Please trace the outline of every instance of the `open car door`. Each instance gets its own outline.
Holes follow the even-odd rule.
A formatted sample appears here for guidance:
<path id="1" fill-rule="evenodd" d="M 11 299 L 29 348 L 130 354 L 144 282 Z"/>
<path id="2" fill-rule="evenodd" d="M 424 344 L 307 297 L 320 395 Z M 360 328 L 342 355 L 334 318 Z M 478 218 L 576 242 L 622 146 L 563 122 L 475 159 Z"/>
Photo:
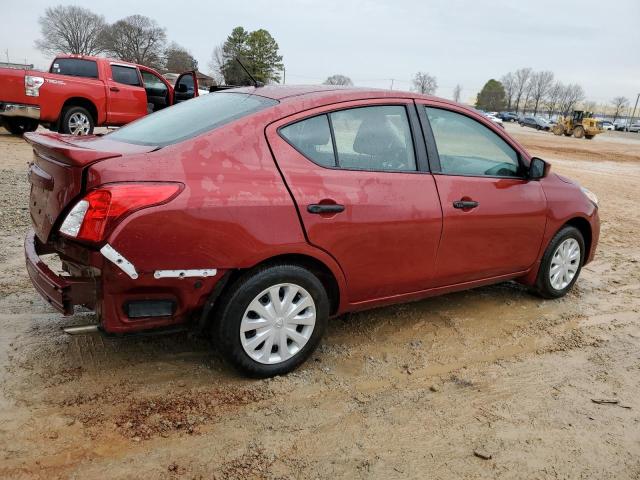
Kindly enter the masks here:
<path id="1" fill-rule="evenodd" d="M 198 85 L 196 73 L 195 71 L 191 71 L 180 74 L 175 84 L 174 97 L 174 104 L 180 103 L 180 102 L 191 99 L 198 96 Z"/>

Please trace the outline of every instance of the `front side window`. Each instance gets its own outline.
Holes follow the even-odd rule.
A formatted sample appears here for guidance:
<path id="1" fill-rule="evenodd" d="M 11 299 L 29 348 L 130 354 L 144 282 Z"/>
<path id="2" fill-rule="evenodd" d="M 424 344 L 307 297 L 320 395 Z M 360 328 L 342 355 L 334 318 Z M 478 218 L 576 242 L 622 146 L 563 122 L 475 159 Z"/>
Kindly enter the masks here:
<path id="1" fill-rule="evenodd" d="M 496 177 L 516 177 L 521 176 L 521 172 L 517 152 L 494 132 L 480 123 L 464 115 L 447 110 L 425 107 L 436 145 L 439 154 L 441 173 L 452 175 L 485 176 Z"/>
<path id="2" fill-rule="evenodd" d="M 288 142 L 309 159 L 320 165 L 329 167 L 334 166 L 341 168 L 356 170 L 389 171 L 417 171 L 416 163 L 410 126 L 405 106 L 372 106 L 341 110 L 309 118 L 284 127 L 279 132 Z"/>
<path id="3" fill-rule="evenodd" d="M 98 71 L 96 61 L 74 58 L 59 58 L 54 60 L 50 69 L 50 73 L 87 78 L 98 78 Z"/>
<path id="4" fill-rule="evenodd" d="M 182 93 L 194 93 L 194 80 L 193 75 L 189 74 L 185 74 L 180 77 L 176 86 L 176 91 Z"/>
<path id="5" fill-rule="evenodd" d="M 155 75 L 149 72 L 145 71 L 141 71 L 143 79 L 145 89 L 153 90 L 160 92 L 166 92 L 168 89 L 165 83 L 159 78 Z"/>
<path id="6" fill-rule="evenodd" d="M 112 77 L 115 82 L 127 85 L 134 86 L 140 86 L 140 81 L 137 69 L 133 67 L 129 67 L 118 65 L 111 65 Z"/>
<path id="7" fill-rule="evenodd" d="M 110 138 L 123 142 L 143 145 L 164 146 L 177 143 L 214 129 L 268 107 L 278 104 L 276 100 L 250 94 L 225 92 L 218 92 L 213 94 L 204 95 L 187 102 L 182 102 L 170 108 L 164 109 L 133 122 L 109 134 Z"/>

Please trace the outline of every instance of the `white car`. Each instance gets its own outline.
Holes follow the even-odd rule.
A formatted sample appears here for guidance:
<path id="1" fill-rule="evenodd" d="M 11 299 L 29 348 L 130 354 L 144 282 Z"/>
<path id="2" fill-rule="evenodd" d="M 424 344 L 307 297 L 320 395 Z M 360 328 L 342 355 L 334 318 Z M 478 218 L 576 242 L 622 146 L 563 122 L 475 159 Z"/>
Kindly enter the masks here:
<path id="1" fill-rule="evenodd" d="M 501 127 L 504 128 L 503 122 L 504 121 L 491 113 L 485 113 L 484 115 L 488 118 L 493 122 L 497 124 Z"/>
<path id="2" fill-rule="evenodd" d="M 611 131 L 615 130 L 615 127 L 613 123 L 609 121 L 603 121 L 602 124 L 602 129 L 606 131 Z"/>

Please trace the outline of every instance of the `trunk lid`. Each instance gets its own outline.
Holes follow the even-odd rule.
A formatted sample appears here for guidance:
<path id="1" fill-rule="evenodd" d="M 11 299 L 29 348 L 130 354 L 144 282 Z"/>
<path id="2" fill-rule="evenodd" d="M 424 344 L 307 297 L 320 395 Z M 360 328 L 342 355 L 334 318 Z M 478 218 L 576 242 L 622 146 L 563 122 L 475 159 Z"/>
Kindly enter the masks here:
<path id="1" fill-rule="evenodd" d="M 52 229 L 58 220 L 61 213 L 67 210 L 84 189 L 84 171 L 90 165 L 102 160 L 122 156 L 126 154 L 143 153 L 154 150 L 154 146 L 141 146 L 122 143 L 96 136 L 77 137 L 48 133 L 26 133 L 25 140 L 33 146 L 33 159 L 29 166 L 28 176 L 30 184 L 30 214 L 36 235 L 45 244 L 48 240 Z"/>

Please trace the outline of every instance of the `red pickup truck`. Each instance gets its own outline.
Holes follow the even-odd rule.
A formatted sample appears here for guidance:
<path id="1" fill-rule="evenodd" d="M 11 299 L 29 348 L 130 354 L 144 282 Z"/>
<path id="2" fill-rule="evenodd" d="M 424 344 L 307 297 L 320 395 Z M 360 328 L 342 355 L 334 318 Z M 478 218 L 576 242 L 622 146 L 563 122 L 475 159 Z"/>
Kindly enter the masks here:
<path id="1" fill-rule="evenodd" d="M 153 69 L 144 66 L 106 58 L 75 55 L 61 55 L 52 62 L 49 72 L 30 71 L 0 68 L 0 124 L 15 135 L 35 130 L 40 123 L 59 133 L 79 135 L 91 134 L 95 126 L 121 126 L 152 112 L 199 95 L 195 72 L 186 72 L 179 76 L 174 87 L 161 75 Z"/>

